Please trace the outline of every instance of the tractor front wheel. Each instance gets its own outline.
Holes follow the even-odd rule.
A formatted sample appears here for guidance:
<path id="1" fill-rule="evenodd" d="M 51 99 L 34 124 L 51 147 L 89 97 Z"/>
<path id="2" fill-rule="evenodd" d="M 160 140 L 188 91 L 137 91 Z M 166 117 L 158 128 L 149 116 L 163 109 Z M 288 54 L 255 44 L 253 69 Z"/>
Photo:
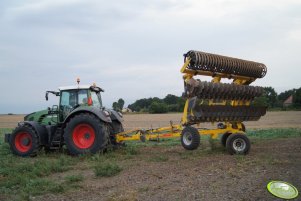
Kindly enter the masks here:
<path id="1" fill-rule="evenodd" d="M 192 150 L 197 149 L 200 143 L 200 136 L 198 130 L 195 128 L 190 126 L 186 126 L 182 131 L 181 136 L 181 143 L 184 148 L 188 150 Z"/>
<path id="2" fill-rule="evenodd" d="M 99 151 L 104 149 L 108 142 L 109 131 L 107 125 L 98 118 L 91 114 L 83 113 L 78 115 L 77 115 L 70 119 L 66 126 L 64 130 L 64 140 L 67 147 L 69 151 L 72 155 L 78 155 L 88 153 L 95 153 Z"/>
<path id="3" fill-rule="evenodd" d="M 25 124 L 26 125 L 21 125 L 16 128 L 13 132 L 10 138 L 9 144 L 13 154 L 24 157 L 31 156 L 36 156 L 39 146 L 39 142 L 37 134 L 35 130 L 30 126 Z"/>

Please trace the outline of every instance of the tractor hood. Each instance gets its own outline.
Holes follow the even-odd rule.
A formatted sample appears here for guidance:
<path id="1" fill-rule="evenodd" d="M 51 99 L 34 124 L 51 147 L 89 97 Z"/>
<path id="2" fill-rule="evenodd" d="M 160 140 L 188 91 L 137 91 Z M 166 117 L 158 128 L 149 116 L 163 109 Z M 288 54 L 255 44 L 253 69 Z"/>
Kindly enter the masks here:
<path id="1" fill-rule="evenodd" d="M 29 114 L 24 117 L 24 121 L 36 121 L 36 122 L 42 117 L 48 115 L 48 110 L 46 109 L 47 110 L 42 110 L 35 112 Z"/>

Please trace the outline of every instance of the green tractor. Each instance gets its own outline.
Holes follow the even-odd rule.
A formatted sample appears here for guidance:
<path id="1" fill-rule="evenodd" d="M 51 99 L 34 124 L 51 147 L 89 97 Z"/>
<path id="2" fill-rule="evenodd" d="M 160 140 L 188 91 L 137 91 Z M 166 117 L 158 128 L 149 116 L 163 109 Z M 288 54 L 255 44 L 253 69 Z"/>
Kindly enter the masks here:
<path id="1" fill-rule="evenodd" d="M 115 135 L 120 132 L 124 132 L 122 124 L 123 119 L 121 113 L 116 111 L 107 109 L 102 106 L 101 93 L 105 91 L 94 84 L 92 86 L 88 85 L 79 85 L 78 79 L 78 85 L 63 87 L 59 87 L 59 91 L 47 91 L 45 97 L 47 101 L 49 93 L 60 97 L 59 105 L 55 105 L 48 109 L 32 113 L 24 117 L 24 121 L 18 123 L 18 125 L 11 134 L 5 134 L 5 142 L 9 143 L 12 152 L 19 156 L 35 156 L 40 149 L 43 148 L 48 151 L 61 149 L 64 144 L 72 155 L 78 155 L 88 153 L 95 153 L 104 150 L 111 145 L 117 145 Z"/>

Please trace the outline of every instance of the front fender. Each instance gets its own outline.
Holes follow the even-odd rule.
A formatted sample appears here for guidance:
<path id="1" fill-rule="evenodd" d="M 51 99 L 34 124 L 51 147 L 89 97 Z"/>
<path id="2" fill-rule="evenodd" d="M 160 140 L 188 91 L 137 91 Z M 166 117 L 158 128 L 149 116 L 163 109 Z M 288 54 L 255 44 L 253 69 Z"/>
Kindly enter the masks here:
<path id="1" fill-rule="evenodd" d="M 44 125 L 40 125 L 39 123 L 32 121 L 23 121 L 25 122 L 21 122 L 21 123 L 29 125 L 34 128 L 35 131 L 37 132 L 40 144 L 43 145 L 47 145 L 48 143 L 48 133 L 46 127 Z"/>
<path id="2" fill-rule="evenodd" d="M 77 108 L 70 113 L 64 121 L 63 123 L 65 123 L 73 116 L 77 114 L 86 112 L 94 114 L 96 116 L 103 121 L 109 123 L 113 122 L 112 121 L 109 115 L 108 117 L 105 112 L 99 108 L 93 107 L 79 107 L 81 108 Z"/>

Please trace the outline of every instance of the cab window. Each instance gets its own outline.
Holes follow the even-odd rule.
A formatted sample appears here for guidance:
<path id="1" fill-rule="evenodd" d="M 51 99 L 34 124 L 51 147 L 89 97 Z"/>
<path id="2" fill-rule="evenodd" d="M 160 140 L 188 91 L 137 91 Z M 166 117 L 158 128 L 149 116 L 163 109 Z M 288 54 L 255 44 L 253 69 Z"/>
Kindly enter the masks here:
<path id="1" fill-rule="evenodd" d="M 79 90 L 78 93 L 78 104 L 82 105 L 86 105 L 88 102 L 88 94 L 87 92 L 89 91 L 85 90 Z"/>

